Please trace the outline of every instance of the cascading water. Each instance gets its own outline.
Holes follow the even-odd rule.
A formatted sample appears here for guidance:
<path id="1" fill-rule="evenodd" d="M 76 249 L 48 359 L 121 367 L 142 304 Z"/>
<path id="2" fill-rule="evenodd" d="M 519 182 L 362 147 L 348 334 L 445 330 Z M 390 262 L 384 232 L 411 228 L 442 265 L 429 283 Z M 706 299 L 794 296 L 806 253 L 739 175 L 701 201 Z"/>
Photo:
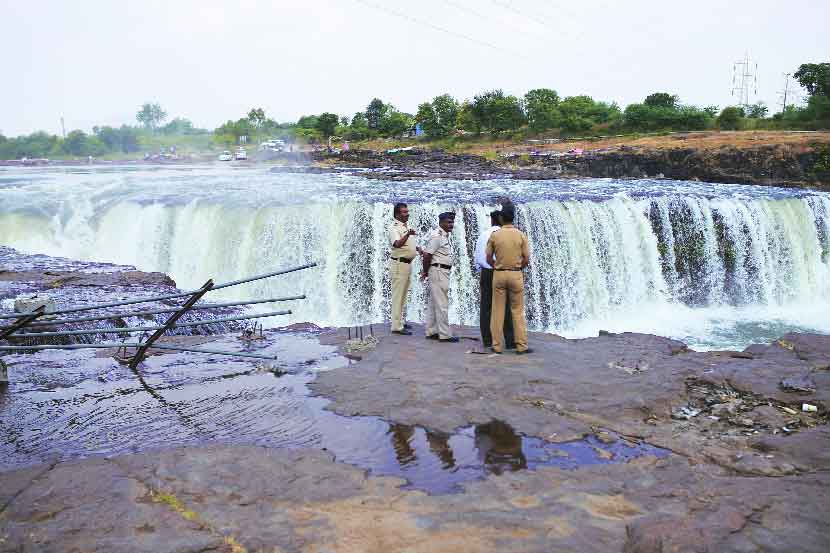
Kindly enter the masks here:
<path id="1" fill-rule="evenodd" d="M 454 237 L 457 259 L 450 290 L 450 317 L 454 323 L 478 324 L 478 284 L 472 261 L 476 236 L 489 226 L 489 214 L 499 196 L 509 195 L 518 205 L 518 224 L 529 235 L 532 263 L 526 274 L 527 310 L 530 328 L 576 336 L 595 334 L 598 329 L 649 331 L 675 335 L 698 345 L 738 345 L 758 335 L 792 327 L 830 331 L 830 195 L 768 188 L 715 186 L 698 183 L 592 180 L 533 183 L 509 181 L 387 184 L 350 177 L 324 175 L 272 175 L 262 172 L 230 174 L 206 168 L 177 171 L 41 175 L 37 178 L 0 180 L 0 243 L 26 251 L 128 264 L 170 274 L 181 287 L 197 287 L 209 276 L 220 282 L 312 260 L 320 264 L 316 270 L 256 283 L 227 297 L 263 297 L 305 293 L 309 299 L 293 306 L 294 320 L 336 325 L 377 322 L 389 316 L 386 232 L 394 200 L 411 202 L 411 225 L 422 234 L 435 226 L 438 213 L 449 208 L 458 212 Z M 414 272 L 408 319 L 419 320 L 423 313 L 423 291 Z M 717 337 L 719 325 L 747 323 L 753 328 Z"/>

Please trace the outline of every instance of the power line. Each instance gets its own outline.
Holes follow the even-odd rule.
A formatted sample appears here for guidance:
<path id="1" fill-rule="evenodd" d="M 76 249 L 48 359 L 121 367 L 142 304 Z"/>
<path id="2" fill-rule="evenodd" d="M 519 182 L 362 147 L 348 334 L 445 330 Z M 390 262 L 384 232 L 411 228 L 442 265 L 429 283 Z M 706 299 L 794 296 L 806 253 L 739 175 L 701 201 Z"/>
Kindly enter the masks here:
<path id="1" fill-rule="evenodd" d="M 444 33 L 467 41 L 482 46 L 507 54 L 531 61 L 531 59 L 523 54 L 502 48 L 490 42 L 480 40 L 465 34 L 454 31 L 415 17 L 386 6 L 373 3 L 366 0 L 354 0 L 357 2 L 371 8 L 383 11 L 389 14 L 406 20 L 410 22 L 428 27 L 436 31 Z"/>
<path id="2" fill-rule="evenodd" d="M 535 22 L 540 25 L 546 28 L 554 24 L 553 23 L 543 18 L 539 18 L 535 15 L 527 14 L 512 5 L 502 1 L 498 0 L 491 0 L 492 3 L 504 9 L 506 9 L 520 16 Z"/>
<path id="3" fill-rule="evenodd" d="M 456 9 L 464 12 L 484 21 L 495 23 L 501 26 L 505 26 L 505 22 L 486 16 L 479 12 L 463 4 L 458 3 L 453 0 L 443 0 L 444 3 Z M 506 25 L 517 32 L 526 32 L 526 29 L 520 29 L 511 25 Z M 532 33 L 538 36 L 542 36 L 536 33 Z"/>

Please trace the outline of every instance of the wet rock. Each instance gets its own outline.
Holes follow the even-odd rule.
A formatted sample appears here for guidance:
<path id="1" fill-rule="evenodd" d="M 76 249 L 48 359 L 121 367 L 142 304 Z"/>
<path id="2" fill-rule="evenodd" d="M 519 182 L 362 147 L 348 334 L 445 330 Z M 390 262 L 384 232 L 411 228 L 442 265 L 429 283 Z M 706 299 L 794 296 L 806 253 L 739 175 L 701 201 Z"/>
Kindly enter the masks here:
<path id="1" fill-rule="evenodd" d="M 752 148 L 725 147 L 718 150 L 703 150 L 688 148 L 666 149 L 648 149 L 623 146 L 613 150 L 584 152 L 577 154 L 549 153 L 507 156 L 497 162 L 471 154 L 450 154 L 439 149 L 431 150 L 418 148 L 392 153 L 356 150 L 336 154 L 318 153 L 313 156 L 315 160 L 348 168 L 381 169 L 381 171 L 362 173 L 365 177 L 389 180 L 405 180 L 416 178 L 482 179 L 503 176 L 533 180 L 580 176 L 610 178 L 646 178 L 650 175 L 672 179 L 784 186 L 802 186 L 807 183 L 817 186 L 830 186 L 825 174 L 816 173 L 812 168 L 816 161 L 816 154 L 808 149 L 795 148 L 785 145 L 765 145 Z"/>
<path id="2" fill-rule="evenodd" d="M 783 390 L 792 392 L 809 394 L 816 391 L 816 382 L 807 374 L 795 376 L 781 379 L 780 385 Z"/>

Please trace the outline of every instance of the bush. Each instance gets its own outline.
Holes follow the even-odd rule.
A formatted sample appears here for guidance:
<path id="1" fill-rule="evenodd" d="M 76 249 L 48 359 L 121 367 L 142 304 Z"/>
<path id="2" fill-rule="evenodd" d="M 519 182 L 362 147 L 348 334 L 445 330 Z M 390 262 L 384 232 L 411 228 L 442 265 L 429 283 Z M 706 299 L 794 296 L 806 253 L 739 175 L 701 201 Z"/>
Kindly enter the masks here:
<path id="1" fill-rule="evenodd" d="M 717 119 L 718 127 L 722 130 L 738 130 L 743 127 L 744 113 L 742 108 L 731 106 L 723 109 Z"/>

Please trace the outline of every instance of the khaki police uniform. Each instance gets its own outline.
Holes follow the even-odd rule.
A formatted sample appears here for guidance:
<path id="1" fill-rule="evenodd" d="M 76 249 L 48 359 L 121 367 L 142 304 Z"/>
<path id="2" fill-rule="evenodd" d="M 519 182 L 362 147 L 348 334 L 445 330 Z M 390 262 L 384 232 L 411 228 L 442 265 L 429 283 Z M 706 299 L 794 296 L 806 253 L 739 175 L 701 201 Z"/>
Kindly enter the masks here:
<path id="1" fill-rule="evenodd" d="M 417 254 L 414 236 L 410 236 L 401 248 L 395 248 L 393 244 L 405 236 L 410 230 L 407 224 L 395 219 L 394 223 L 388 228 L 388 241 L 391 248 L 389 266 L 392 290 L 391 309 L 391 331 L 402 331 L 406 312 L 406 301 L 410 285 L 411 263 Z"/>
<path id="2" fill-rule="evenodd" d="M 493 351 L 502 352 L 504 345 L 504 337 L 503 332 L 506 300 L 508 298 L 513 322 L 516 348 L 520 352 L 528 349 L 524 302 L 524 284 L 522 270 L 523 257 L 529 258 L 528 238 L 512 224 L 506 224 L 497 232 L 493 232 L 487 244 L 486 253 L 495 255 L 492 302 L 491 330 Z"/>
<path id="3" fill-rule="evenodd" d="M 430 237 L 423 251 L 432 255 L 431 266 L 428 271 L 429 283 L 429 300 L 427 305 L 426 322 L 426 336 L 438 335 L 440 339 L 452 338 L 448 317 L 448 298 L 450 270 L 455 261 L 450 234 L 439 227 Z"/>

